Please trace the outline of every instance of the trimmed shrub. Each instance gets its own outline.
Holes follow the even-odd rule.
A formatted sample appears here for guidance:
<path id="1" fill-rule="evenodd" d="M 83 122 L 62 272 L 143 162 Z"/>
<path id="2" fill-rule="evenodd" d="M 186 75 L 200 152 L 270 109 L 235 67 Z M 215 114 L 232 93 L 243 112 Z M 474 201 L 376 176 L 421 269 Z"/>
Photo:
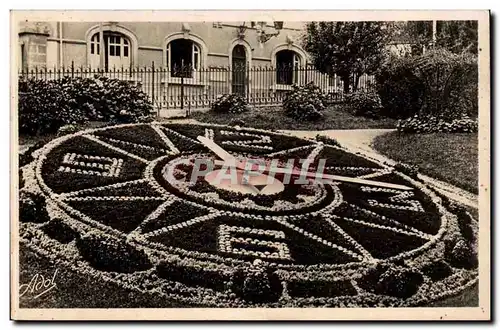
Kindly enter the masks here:
<path id="1" fill-rule="evenodd" d="M 243 284 L 243 290 L 244 296 L 248 299 L 252 301 L 259 301 L 264 300 L 266 295 L 271 289 L 271 285 L 268 276 L 267 272 L 264 270 L 257 270 L 248 272 Z"/>
<path id="2" fill-rule="evenodd" d="M 245 112 L 250 110 L 245 98 L 240 95 L 236 94 L 224 94 L 217 97 L 217 100 L 213 103 L 211 107 L 211 111 L 221 113 L 240 113 Z"/>
<path id="3" fill-rule="evenodd" d="M 46 207 L 46 202 L 44 196 L 30 192 L 25 191 L 21 191 L 19 197 L 19 218 L 20 222 L 44 223 L 50 219 Z"/>
<path id="4" fill-rule="evenodd" d="M 34 135 L 57 132 L 59 128 L 65 125 L 72 125 L 84 123 L 88 121 L 106 121 L 122 123 L 139 122 L 147 121 L 151 114 L 153 107 L 146 94 L 131 82 L 99 76 L 92 78 L 74 78 L 66 77 L 56 80 L 41 80 L 20 78 L 19 85 L 19 130 L 21 134 Z"/>
<path id="5" fill-rule="evenodd" d="M 402 173 L 407 175 L 410 177 L 415 179 L 418 178 L 419 167 L 417 165 L 398 162 L 399 163 L 395 164 L 394 169 L 401 172 Z"/>
<path id="6" fill-rule="evenodd" d="M 341 146 L 339 142 L 336 139 L 328 137 L 328 136 L 317 134 L 315 138 L 317 142 L 322 142 L 322 143 L 334 146 L 338 146 L 339 147 Z"/>
<path id="7" fill-rule="evenodd" d="M 137 249 L 125 241 L 106 234 L 92 231 L 81 237 L 77 237 L 76 244 L 83 258 L 89 262 L 95 268 L 103 271 L 125 273 L 130 273 L 150 269 L 152 265 L 147 256 L 143 251 Z"/>
<path id="8" fill-rule="evenodd" d="M 462 119 L 453 119 L 449 121 L 438 117 L 427 115 L 416 115 L 405 120 L 400 120 L 397 125 L 397 131 L 404 133 L 435 133 L 439 132 L 444 133 L 472 133 L 478 131 L 478 123 L 476 119 L 472 119 L 464 116 Z"/>
<path id="9" fill-rule="evenodd" d="M 445 278 L 449 276 L 453 273 L 453 271 L 449 264 L 445 261 L 443 260 L 439 260 L 428 264 L 424 266 L 421 270 L 423 274 L 430 277 L 433 281 L 437 281 Z"/>
<path id="10" fill-rule="evenodd" d="M 366 89 L 360 89 L 349 94 L 347 94 L 345 99 L 350 113 L 356 116 L 362 116 L 372 118 L 379 118 L 381 113 L 382 107 L 381 101 L 379 96 L 375 90 L 371 88 Z"/>
<path id="11" fill-rule="evenodd" d="M 317 120 L 323 117 L 322 111 L 325 109 L 326 96 L 322 93 L 321 89 L 311 82 L 303 86 L 292 85 L 292 91 L 287 93 L 283 101 L 283 108 L 286 116 L 299 120 L 305 120 L 309 121 L 313 120 Z"/>
<path id="12" fill-rule="evenodd" d="M 468 269 L 475 268 L 478 264 L 478 260 L 477 256 L 474 252 L 474 250 L 471 245 L 467 243 L 464 239 L 459 239 L 453 247 L 453 248 L 448 254 L 448 260 L 452 266 L 457 267 Z"/>
<path id="13" fill-rule="evenodd" d="M 67 244 L 79 237 L 79 234 L 61 219 L 55 218 L 46 224 L 41 227 L 44 232 L 50 237 L 60 242 L 60 243 Z"/>
<path id="14" fill-rule="evenodd" d="M 376 292 L 387 295 L 402 298 L 409 298 L 417 292 L 420 285 L 423 281 L 423 277 L 421 273 L 406 269 L 402 267 L 395 266 L 391 267 L 380 277 L 376 287 Z"/>
<path id="15" fill-rule="evenodd" d="M 78 131 L 79 131 L 79 127 L 76 125 L 70 124 L 62 126 L 58 129 L 57 134 L 59 136 L 75 133 Z"/>

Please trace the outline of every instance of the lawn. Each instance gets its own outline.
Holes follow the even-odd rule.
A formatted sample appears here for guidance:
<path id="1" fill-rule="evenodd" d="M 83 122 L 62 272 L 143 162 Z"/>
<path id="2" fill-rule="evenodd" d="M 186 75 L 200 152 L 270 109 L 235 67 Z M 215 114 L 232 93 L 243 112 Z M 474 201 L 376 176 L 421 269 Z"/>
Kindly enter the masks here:
<path id="1" fill-rule="evenodd" d="M 193 112 L 191 117 L 201 122 L 219 124 L 233 124 L 237 121 L 242 121 L 245 126 L 263 129 L 298 130 L 316 130 L 339 129 L 357 129 L 380 128 L 395 128 L 396 124 L 396 120 L 386 118 L 378 120 L 362 117 L 353 116 L 346 111 L 342 109 L 342 105 L 334 105 L 327 108 L 324 112 L 324 118 L 315 122 L 299 121 L 285 116 L 281 107 L 276 106 L 256 108 L 249 112 L 238 114 L 224 114 L 214 113 L 210 111 L 206 112 Z"/>
<path id="2" fill-rule="evenodd" d="M 476 194 L 478 193 L 478 138 L 477 134 L 468 134 L 464 133 L 460 134 L 437 133 L 429 134 L 401 134 L 397 132 L 392 132 L 375 138 L 371 146 L 376 150 L 394 160 L 409 163 L 419 166 L 421 172 L 435 178 L 442 180 Z"/>

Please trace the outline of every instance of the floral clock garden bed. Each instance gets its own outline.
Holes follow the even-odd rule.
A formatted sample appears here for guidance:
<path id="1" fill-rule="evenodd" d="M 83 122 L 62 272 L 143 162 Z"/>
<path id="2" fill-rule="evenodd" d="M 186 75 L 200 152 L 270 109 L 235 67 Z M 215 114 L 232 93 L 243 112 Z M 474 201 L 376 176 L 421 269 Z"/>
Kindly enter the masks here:
<path id="1" fill-rule="evenodd" d="M 33 161 L 23 161 L 20 200 L 20 244 L 60 266 L 131 290 L 160 297 L 189 306 L 226 307 L 299 307 L 318 306 L 333 307 L 422 306 L 460 293 L 477 282 L 476 232 L 478 223 L 461 207 L 451 203 L 428 188 L 412 173 L 404 174 L 404 167 L 396 169 L 348 151 L 336 145 L 258 130 L 226 126 L 152 123 L 116 126 L 85 131 L 57 138 L 33 153 Z M 190 183 L 183 181 L 193 171 L 188 162 L 197 158 L 216 159 L 212 153 L 195 139 L 200 135 L 210 138 L 236 156 L 286 159 L 295 158 L 309 159 L 313 170 L 319 159 L 326 159 L 326 173 L 403 185 L 414 188 L 408 191 L 341 182 L 286 185 L 285 190 L 269 195 L 258 195 L 230 192 L 212 185 L 202 178 Z M 173 176 L 165 176 L 165 170 L 172 167 L 176 169 Z"/>

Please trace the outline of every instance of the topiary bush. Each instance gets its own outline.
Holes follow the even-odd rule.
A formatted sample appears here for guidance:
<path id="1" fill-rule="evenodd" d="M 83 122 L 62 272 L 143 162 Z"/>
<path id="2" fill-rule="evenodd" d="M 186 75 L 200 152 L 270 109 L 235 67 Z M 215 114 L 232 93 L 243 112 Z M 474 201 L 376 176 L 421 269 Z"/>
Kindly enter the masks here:
<path id="1" fill-rule="evenodd" d="M 324 143 L 329 145 L 341 147 L 340 143 L 335 139 L 324 135 L 317 134 L 315 138 L 316 140 L 316 141 Z"/>
<path id="2" fill-rule="evenodd" d="M 63 126 L 62 126 L 58 129 L 57 134 L 59 136 L 67 135 L 68 134 L 72 134 L 77 132 L 81 129 L 77 126 L 79 125 L 69 124 L 68 124 Z"/>
<path id="3" fill-rule="evenodd" d="M 45 199 L 43 195 L 21 190 L 19 197 L 19 218 L 20 222 L 44 223 L 50 219 L 46 207 L 46 203 Z"/>
<path id="4" fill-rule="evenodd" d="M 98 76 L 93 78 L 66 77 L 56 80 L 46 80 L 26 79 L 20 76 L 19 85 L 19 133 L 27 135 L 36 135 L 57 132 L 61 126 L 80 124 L 90 121 L 105 121 L 123 123 L 148 121 L 154 108 L 147 95 L 139 87 L 128 81 Z"/>
<path id="5" fill-rule="evenodd" d="M 399 162 L 395 164 L 394 169 L 409 176 L 410 177 L 416 179 L 418 178 L 419 167 L 416 165 Z"/>
<path id="6" fill-rule="evenodd" d="M 44 232 L 51 238 L 56 240 L 63 244 L 67 244 L 79 237 L 79 234 L 61 219 L 59 218 L 55 218 L 50 221 L 46 224 L 41 227 Z"/>
<path id="7" fill-rule="evenodd" d="M 453 249 L 448 254 L 448 260 L 452 266 L 457 267 L 469 269 L 477 267 L 478 263 L 478 258 L 471 245 L 463 239 L 459 239 L 453 247 Z"/>
<path id="8" fill-rule="evenodd" d="M 219 113 L 240 113 L 249 111 L 250 109 L 245 98 L 240 95 L 236 94 L 224 94 L 217 97 L 216 101 L 211 105 L 211 111 Z"/>
<path id="9" fill-rule="evenodd" d="M 435 133 L 439 132 L 444 133 L 472 133 L 478 131 L 478 124 L 477 119 L 472 119 L 465 116 L 459 119 L 446 120 L 442 118 L 429 115 L 417 115 L 404 120 L 400 120 L 397 125 L 397 130 L 402 133 Z"/>
<path id="10" fill-rule="evenodd" d="M 91 231 L 80 237 L 76 237 L 76 245 L 83 258 L 96 268 L 104 271 L 124 273 L 131 273 L 149 269 L 153 266 L 145 252 L 136 248 L 123 239 L 119 239 L 109 235 L 97 232 Z"/>
<path id="11" fill-rule="evenodd" d="M 381 100 L 379 96 L 376 91 L 372 87 L 367 89 L 359 89 L 345 96 L 345 101 L 350 113 L 356 116 L 362 116 L 370 118 L 379 118 L 381 115 L 382 107 Z"/>
<path id="12" fill-rule="evenodd" d="M 393 266 L 380 276 L 375 290 L 381 294 L 403 298 L 409 298 L 417 292 L 420 285 L 423 281 L 422 273 L 401 267 Z"/>
<path id="13" fill-rule="evenodd" d="M 287 93 L 283 101 L 283 108 L 286 116 L 299 120 L 306 120 L 308 121 L 317 120 L 323 117 L 321 111 L 325 110 L 325 106 L 327 98 L 322 92 L 321 89 L 311 82 L 303 86 L 293 85 L 291 91 Z"/>

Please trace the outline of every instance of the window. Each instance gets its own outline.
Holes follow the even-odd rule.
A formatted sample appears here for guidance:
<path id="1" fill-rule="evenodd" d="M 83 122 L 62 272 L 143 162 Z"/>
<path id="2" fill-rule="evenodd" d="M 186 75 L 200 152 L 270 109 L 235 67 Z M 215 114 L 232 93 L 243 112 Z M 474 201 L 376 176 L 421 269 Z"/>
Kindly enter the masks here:
<path id="1" fill-rule="evenodd" d="M 199 70 L 200 66 L 200 47 L 192 41 L 188 39 L 177 39 L 172 41 L 167 45 L 166 62 L 170 70 L 171 77 L 178 77 L 193 78 L 194 74 L 194 71 Z"/>
<path id="2" fill-rule="evenodd" d="M 294 51 L 288 50 L 280 50 L 276 55 L 276 84 L 290 85 L 298 82 L 298 70 L 300 63 L 300 59 L 298 55 Z"/>
<path id="3" fill-rule="evenodd" d="M 27 57 L 25 51 L 25 45 L 23 44 L 21 44 L 21 65 L 22 71 L 28 70 L 27 59 Z"/>
<path id="4" fill-rule="evenodd" d="M 130 42 L 123 34 L 108 31 L 104 31 L 103 35 L 104 37 L 104 47 L 102 48 L 104 52 L 104 67 L 106 70 L 115 68 L 118 69 L 125 67 L 129 67 L 131 62 L 130 59 Z M 99 33 L 95 33 L 90 40 L 90 46 L 91 66 L 96 67 L 100 66 L 101 45 Z"/>
<path id="5" fill-rule="evenodd" d="M 95 54 L 99 55 L 100 53 L 100 48 L 99 44 L 100 42 L 100 37 L 99 33 L 96 33 L 91 39 L 91 54 Z"/>

